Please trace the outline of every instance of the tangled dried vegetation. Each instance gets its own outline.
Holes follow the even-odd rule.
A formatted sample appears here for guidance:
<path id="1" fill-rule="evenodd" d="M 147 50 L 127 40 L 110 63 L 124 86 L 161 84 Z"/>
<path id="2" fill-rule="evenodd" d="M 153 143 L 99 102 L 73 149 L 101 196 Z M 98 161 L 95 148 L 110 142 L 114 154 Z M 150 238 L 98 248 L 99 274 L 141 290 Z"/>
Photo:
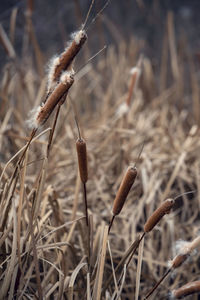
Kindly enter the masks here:
<path id="1" fill-rule="evenodd" d="M 119 41 L 117 46 L 110 45 L 104 53 L 78 71 L 77 63 L 72 70 L 72 62 L 80 50 L 79 58 L 93 55 L 86 42 L 86 34 L 83 28 L 77 33 L 69 46 L 61 55 L 53 60 L 47 87 L 47 77 L 42 74 L 43 57 L 34 34 L 30 10 L 27 14 L 27 39 L 34 48 L 33 55 L 21 58 L 17 56 L 11 41 L 1 26 L 1 41 L 5 48 L 9 59 L 3 69 L 1 83 L 1 100 L 0 153 L 1 157 L 0 224 L 0 269 L 1 299 L 148 299 L 153 292 L 156 299 L 176 298 L 199 291 L 199 253 L 193 253 L 199 245 L 199 238 L 200 148 L 199 129 L 200 119 L 198 78 L 192 58 L 187 63 L 182 61 L 183 54 L 177 51 L 172 14 L 168 15 L 167 23 L 168 33 L 164 39 L 160 73 L 156 75 L 149 58 L 141 55 L 140 45 L 133 39 L 126 43 Z M 32 107 L 37 107 L 30 117 L 32 129 L 28 129 L 25 119 Z M 176 289 L 191 281 L 196 281 L 181 290 Z M 175 249 L 176 240 L 180 248 Z M 11 35 L 15 35 L 13 25 Z M 186 90 L 185 77 L 188 81 Z"/>

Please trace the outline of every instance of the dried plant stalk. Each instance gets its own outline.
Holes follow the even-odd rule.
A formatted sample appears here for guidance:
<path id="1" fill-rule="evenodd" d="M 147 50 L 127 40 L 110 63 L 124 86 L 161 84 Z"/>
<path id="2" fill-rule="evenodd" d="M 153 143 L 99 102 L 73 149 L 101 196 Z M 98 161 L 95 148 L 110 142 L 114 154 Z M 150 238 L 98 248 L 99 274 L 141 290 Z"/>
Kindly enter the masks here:
<path id="1" fill-rule="evenodd" d="M 87 152 L 86 143 L 83 138 L 78 138 L 78 140 L 76 142 L 77 157 L 78 157 L 79 170 L 80 176 L 82 183 L 86 183 L 88 179 L 88 175 L 87 160 Z"/>
<path id="2" fill-rule="evenodd" d="M 200 281 L 193 281 L 195 282 L 191 282 L 184 285 L 178 289 L 173 291 L 172 292 L 172 296 L 177 299 L 184 297 L 188 296 L 186 295 L 191 295 L 195 293 L 200 292 Z"/>
<path id="3" fill-rule="evenodd" d="M 121 211 L 122 209 L 129 192 L 136 178 L 137 174 L 137 169 L 134 167 L 128 167 L 128 168 L 124 177 L 122 181 L 118 191 L 115 198 L 112 210 L 113 217 L 114 216 L 118 215 Z"/>
<path id="4" fill-rule="evenodd" d="M 161 219 L 164 215 L 169 213 L 172 208 L 174 204 L 174 200 L 172 199 L 167 199 L 162 203 L 160 207 L 157 208 L 154 212 L 148 219 L 144 226 L 144 232 L 150 232 Z"/>

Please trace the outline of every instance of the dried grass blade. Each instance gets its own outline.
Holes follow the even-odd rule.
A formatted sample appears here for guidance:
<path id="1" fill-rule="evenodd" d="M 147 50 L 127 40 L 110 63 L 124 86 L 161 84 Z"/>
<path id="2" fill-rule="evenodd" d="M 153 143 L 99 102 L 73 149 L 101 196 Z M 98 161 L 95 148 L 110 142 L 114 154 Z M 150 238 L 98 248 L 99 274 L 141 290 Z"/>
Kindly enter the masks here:
<path id="1" fill-rule="evenodd" d="M 116 298 L 115 299 L 116 291 L 115 292 L 113 295 L 111 300 L 118 300 L 121 295 L 125 280 L 127 267 L 126 268 L 126 264 L 125 263 L 123 270 L 122 281 L 121 286 L 117 294 Z"/>
<path id="2" fill-rule="evenodd" d="M 43 162 L 43 163 L 40 179 L 39 184 L 37 190 L 38 191 L 37 194 L 35 202 L 34 213 L 33 220 L 35 220 L 38 214 L 40 206 L 41 201 L 44 188 L 46 175 L 46 172 L 48 164 L 47 158 L 45 158 Z"/>
<path id="3" fill-rule="evenodd" d="M 39 263 L 37 251 L 36 245 L 36 241 L 34 233 L 34 229 L 33 220 L 32 214 L 29 207 L 28 199 L 26 194 L 23 195 L 25 195 L 27 208 L 29 220 L 30 228 L 31 242 L 32 244 L 33 258 L 35 269 L 36 274 L 36 278 L 38 294 L 39 299 L 42 300 L 43 298 L 43 293 L 42 289 L 40 276 Z"/>
<path id="4" fill-rule="evenodd" d="M 136 277 L 136 285 L 135 296 L 135 300 L 138 300 L 139 295 L 140 279 L 141 274 L 142 262 L 143 255 L 144 243 L 144 239 L 142 239 L 142 240 L 139 247 L 138 260 L 137 268 Z"/>
<path id="5" fill-rule="evenodd" d="M 16 6 L 12 11 L 10 21 L 10 40 L 12 44 L 13 46 L 14 44 L 15 33 L 16 23 L 16 19 L 18 11 L 18 9 Z"/>
<path id="6" fill-rule="evenodd" d="M 4 175 L 5 171 L 10 163 L 14 161 L 17 156 L 26 149 L 27 146 L 26 145 L 24 146 L 9 160 L 4 167 L 2 173 L 0 177 L 0 182 L 1 182 Z M 50 128 L 48 128 L 46 129 L 39 134 L 34 138 L 33 139 L 30 143 L 31 144 L 44 134 L 46 133 L 50 130 L 52 129 Z"/>
<path id="7" fill-rule="evenodd" d="M 131 245 L 128 250 L 127 250 L 123 256 L 115 269 L 115 274 L 125 262 L 127 259 L 131 254 L 132 253 L 136 251 L 134 250 L 136 250 L 138 246 L 140 241 L 140 237 L 138 237 Z M 105 291 L 111 282 L 113 277 L 112 273 L 109 278 L 104 285 L 103 293 Z"/>
<path id="8" fill-rule="evenodd" d="M 22 207 L 23 203 L 24 195 L 25 179 L 27 166 L 28 156 L 28 148 L 25 155 L 25 158 L 24 163 L 20 177 L 21 180 L 20 185 L 19 202 L 18 208 L 17 221 L 17 241 L 18 253 L 18 257 L 20 268 L 22 271 L 21 258 L 21 253 L 20 249 L 21 249 L 20 243 L 21 231 L 21 225 Z"/>
<path id="9" fill-rule="evenodd" d="M 87 300 L 91 300 L 91 296 L 90 281 L 90 274 L 88 271 L 87 276 Z"/>
<path id="10" fill-rule="evenodd" d="M 101 298 L 101 293 L 103 277 L 104 268 L 107 244 L 108 234 L 108 226 L 105 226 L 103 230 L 103 238 L 101 251 L 99 263 L 94 286 L 93 297 L 96 300 L 100 300 Z"/>
<path id="11" fill-rule="evenodd" d="M 14 288 L 15 290 L 15 285 L 17 277 L 18 269 L 18 265 L 16 266 L 15 267 L 12 278 L 10 287 L 9 292 L 9 296 L 8 300 L 10 300 L 14 299 L 14 295 L 15 291 Z"/>
<path id="12" fill-rule="evenodd" d="M 164 200 L 167 196 L 169 193 L 171 187 L 181 167 L 182 166 L 186 156 L 186 152 L 184 151 L 179 158 L 177 162 L 173 172 L 169 180 L 165 190 L 162 196 L 162 200 Z"/>
<path id="13" fill-rule="evenodd" d="M 59 282 L 57 281 L 46 294 L 45 297 L 47 300 L 51 295 L 54 296 L 52 295 L 55 290 L 59 287 Z"/>
<path id="14" fill-rule="evenodd" d="M 80 271 L 83 267 L 87 265 L 87 263 L 80 262 L 75 269 L 72 274 L 70 279 L 69 286 L 68 296 L 69 300 L 73 300 L 73 296 L 74 284 L 77 276 Z"/>
<path id="15" fill-rule="evenodd" d="M 5 298 L 8 291 L 9 286 L 12 279 L 14 269 L 16 261 L 17 242 L 17 222 L 16 209 L 14 203 L 14 199 L 12 204 L 13 206 L 13 234 L 12 251 L 11 256 L 9 264 L 7 268 L 7 271 L 4 278 L 1 289 L 1 296 L 3 300 Z"/>
<path id="16" fill-rule="evenodd" d="M 73 206 L 72 215 L 71 219 L 74 220 L 76 217 L 77 208 L 78 204 L 78 197 L 80 189 L 81 183 L 80 177 L 78 173 L 77 175 L 75 189 L 74 197 Z"/>
<path id="17" fill-rule="evenodd" d="M 108 249 L 110 256 L 111 262 L 112 272 L 114 280 L 116 292 L 118 292 L 118 287 L 116 278 L 114 266 L 113 261 L 112 254 L 110 246 L 110 243 L 108 239 Z"/>
<path id="18" fill-rule="evenodd" d="M 0 41 L 7 53 L 10 58 L 14 59 L 16 56 L 15 50 L 14 49 L 6 33 L 1 24 L 0 25 Z"/>

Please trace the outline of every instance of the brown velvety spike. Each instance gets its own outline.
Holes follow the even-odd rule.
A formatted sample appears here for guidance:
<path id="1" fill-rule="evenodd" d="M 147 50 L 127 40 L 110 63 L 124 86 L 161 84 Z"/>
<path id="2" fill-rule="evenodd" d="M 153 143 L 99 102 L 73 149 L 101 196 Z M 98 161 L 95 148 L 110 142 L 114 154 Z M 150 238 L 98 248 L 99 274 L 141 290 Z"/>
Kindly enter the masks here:
<path id="1" fill-rule="evenodd" d="M 81 138 L 79 138 L 76 142 L 76 147 L 78 159 L 79 169 L 80 176 L 82 183 L 86 183 L 88 179 L 87 159 L 87 153 L 86 142 Z"/>
<path id="2" fill-rule="evenodd" d="M 144 232 L 148 232 L 152 230 L 155 226 L 161 219 L 164 215 L 169 213 L 174 204 L 174 200 L 172 199 L 168 199 L 164 201 L 159 208 L 157 208 L 154 212 L 148 219 L 144 226 Z"/>
<path id="3" fill-rule="evenodd" d="M 72 73 L 68 74 L 63 74 L 60 82 L 52 93 L 50 94 L 45 103 L 41 108 L 37 116 L 36 121 L 38 125 L 40 125 L 44 124 L 52 112 L 55 107 L 63 96 L 63 95 L 67 93 L 69 89 L 72 85 L 74 81 L 74 77 Z"/>
<path id="4" fill-rule="evenodd" d="M 129 192 L 136 178 L 137 174 L 137 169 L 134 167 L 129 167 L 126 172 L 115 198 L 112 210 L 112 212 L 114 216 L 119 214 L 120 213 L 122 209 Z"/>
<path id="5" fill-rule="evenodd" d="M 59 64 L 56 67 L 54 73 L 54 79 L 55 81 L 58 80 L 62 72 L 62 71 L 67 70 L 78 53 L 87 39 L 87 36 L 85 31 L 83 30 L 81 30 L 75 34 L 73 40 L 69 46 L 62 54 L 60 58 Z"/>
<path id="6" fill-rule="evenodd" d="M 171 267 L 175 269 L 176 268 L 177 268 L 182 265 L 189 256 L 189 254 L 179 254 L 173 259 Z"/>
<path id="7" fill-rule="evenodd" d="M 187 295 L 191 295 L 195 293 L 200 292 L 200 281 L 193 281 L 195 282 L 191 282 L 184 285 L 178 289 L 173 291 L 172 290 L 172 294 L 175 299 L 179 299 L 183 297 L 186 297 Z"/>

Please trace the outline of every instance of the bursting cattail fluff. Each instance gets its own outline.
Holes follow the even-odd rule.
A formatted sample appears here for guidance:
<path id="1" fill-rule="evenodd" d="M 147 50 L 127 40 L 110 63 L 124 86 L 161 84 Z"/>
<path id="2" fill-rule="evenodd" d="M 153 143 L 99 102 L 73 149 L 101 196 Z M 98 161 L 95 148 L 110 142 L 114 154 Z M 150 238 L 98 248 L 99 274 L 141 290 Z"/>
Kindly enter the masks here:
<path id="1" fill-rule="evenodd" d="M 64 72 L 61 77 L 59 83 L 51 94 L 50 94 L 45 103 L 35 110 L 35 114 L 33 114 L 28 122 L 31 127 L 34 128 L 38 128 L 39 126 L 44 124 L 56 106 L 62 98 L 68 91 L 72 85 L 74 81 L 74 72 L 72 71 L 70 72 Z"/>
<path id="2" fill-rule="evenodd" d="M 118 215 L 121 211 L 122 209 L 129 192 L 136 178 L 137 174 L 137 169 L 134 167 L 128 167 L 128 168 L 125 174 L 118 191 L 117 193 L 113 204 L 112 213 L 114 216 Z"/>
<path id="3" fill-rule="evenodd" d="M 59 57 L 57 57 L 53 58 L 49 65 L 48 82 L 48 92 L 50 92 L 55 86 L 58 81 L 60 76 L 63 71 L 68 70 L 74 59 L 80 50 L 87 39 L 86 31 L 82 30 L 78 30 L 80 31 L 74 33 L 72 36 L 72 41 L 69 45 Z"/>
<path id="4" fill-rule="evenodd" d="M 144 232 L 148 232 L 152 230 L 155 226 L 162 218 L 164 215 L 169 213 L 172 208 L 174 204 L 174 200 L 172 199 L 167 199 L 162 203 L 160 207 L 157 208 L 154 212 L 148 219 L 144 226 Z"/>
<path id="5" fill-rule="evenodd" d="M 181 241 L 181 243 L 182 247 L 180 247 L 179 254 L 176 255 L 174 259 L 170 262 L 171 268 L 177 268 L 182 265 L 193 252 L 196 252 L 194 251 L 199 245 L 200 247 L 200 238 L 198 235 L 198 237 L 193 240 L 194 241 L 189 242 L 185 242 Z M 180 241 L 179 242 L 180 244 Z"/>
<path id="6" fill-rule="evenodd" d="M 183 298 L 181 297 L 186 297 L 187 295 L 191 295 L 195 293 L 200 292 L 200 281 L 193 281 L 195 282 L 191 282 L 184 285 L 178 289 L 172 291 L 172 294 L 173 298 L 178 299 Z"/>
<path id="7" fill-rule="evenodd" d="M 82 182 L 83 183 L 85 184 L 87 182 L 88 178 L 87 159 L 87 152 L 86 143 L 83 138 L 79 138 L 76 142 L 76 146 L 78 161 L 80 177 Z"/>
<path id="8" fill-rule="evenodd" d="M 141 69 L 140 66 L 136 66 L 138 67 L 134 67 L 130 70 L 130 74 L 132 75 L 131 79 L 131 83 L 130 83 L 128 95 L 126 101 L 127 106 L 130 107 L 131 103 L 131 98 L 133 94 L 135 87 L 136 89 L 137 83 L 141 73 Z"/>

